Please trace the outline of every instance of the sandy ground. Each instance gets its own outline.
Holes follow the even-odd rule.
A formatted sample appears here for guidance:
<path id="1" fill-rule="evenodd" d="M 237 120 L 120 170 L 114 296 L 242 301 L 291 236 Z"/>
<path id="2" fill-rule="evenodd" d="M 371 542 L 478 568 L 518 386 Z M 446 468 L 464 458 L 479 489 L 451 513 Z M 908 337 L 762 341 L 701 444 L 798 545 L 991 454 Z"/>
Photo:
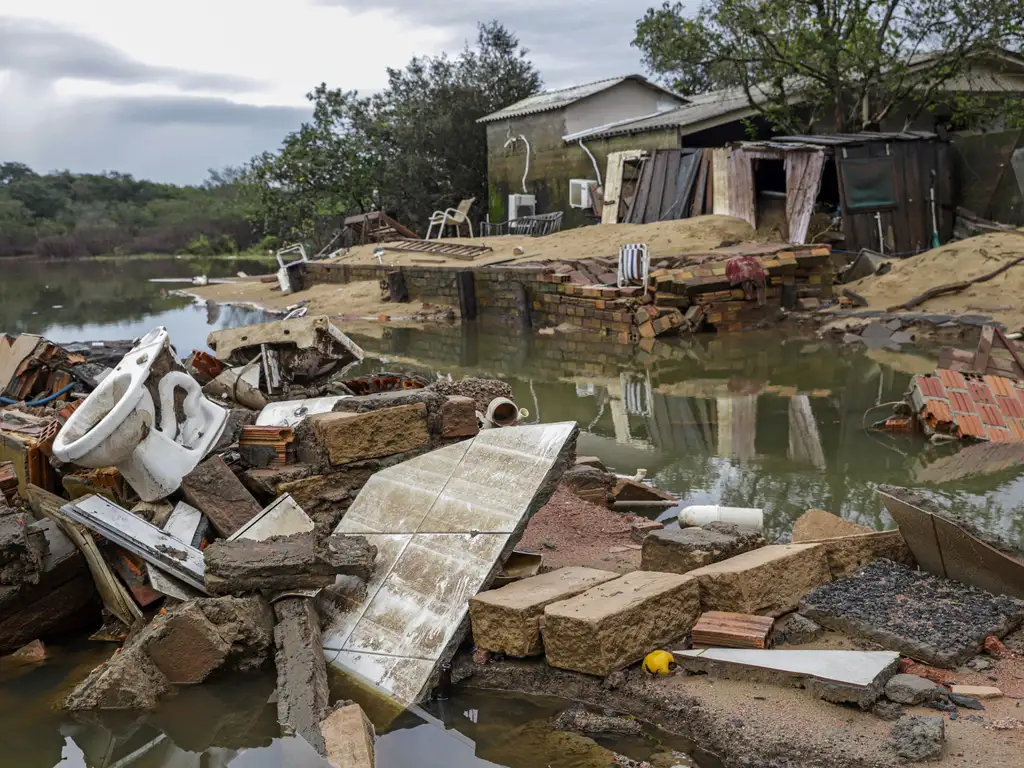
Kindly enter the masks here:
<path id="1" fill-rule="evenodd" d="M 250 303 L 271 310 L 282 310 L 291 305 L 304 301 L 311 314 L 320 314 L 362 317 L 392 316 L 396 318 L 414 316 L 437 312 L 438 305 L 415 302 L 396 304 L 381 300 L 381 292 L 378 282 L 371 281 L 342 284 L 319 284 L 295 294 L 283 294 L 278 290 L 273 290 L 277 284 L 263 283 L 256 279 L 241 279 L 231 282 L 191 288 L 187 292 L 203 299 L 224 303 Z"/>
<path id="2" fill-rule="evenodd" d="M 868 301 L 870 308 L 884 310 L 903 303 L 936 286 L 971 279 L 993 271 L 1009 261 L 1024 256 L 1024 229 L 1015 232 L 986 234 L 951 243 L 896 263 L 888 274 L 878 277 L 873 276 L 851 283 L 849 287 Z M 1003 323 L 1012 330 L 1020 330 L 1024 324 L 1024 262 L 990 281 L 973 286 L 963 292 L 931 299 L 913 311 L 927 312 L 988 315 Z"/>
<path id="3" fill-rule="evenodd" d="M 588 567 L 625 573 L 640 569 L 640 547 L 630 539 L 631 524 L 638 518 L 630 514 L 623 514 L 585 501 L 564 487 L 559 487 L 545 506 L 532 517 L 519 545 L 544 554 L 543 570 L 551 570 L 571 565 Z"/>
<path id="4" fill-rule="evenodd" d="M 620 246 L 631 243 L 647 243 L 653 256 L 671 256 L 713 249 L 725 242 L 748 241 L 758 239 L 752 227 L 741 219 L 723 216 L 702 216 L 694 218 L 640 225 L 619 224 L 590 226 L 566 230 L 549 236 L 536 238 L 516 236 L 481 238 L 446 238 L 443 242 L 490 246 L 493 250 L 470 261 L 448 258 L 436 254 L 385 251 L 384 262 L 390 265 L 415 266 L 479 266 L 499 262 L 527 262 L 539 260 L 571 260 L 600 257 L 617 257 Z M 368 244 L 355 247 L 332 261 L 337 263 L 356 264 L 377 264 L 373 252 L 379 246 Z"/>

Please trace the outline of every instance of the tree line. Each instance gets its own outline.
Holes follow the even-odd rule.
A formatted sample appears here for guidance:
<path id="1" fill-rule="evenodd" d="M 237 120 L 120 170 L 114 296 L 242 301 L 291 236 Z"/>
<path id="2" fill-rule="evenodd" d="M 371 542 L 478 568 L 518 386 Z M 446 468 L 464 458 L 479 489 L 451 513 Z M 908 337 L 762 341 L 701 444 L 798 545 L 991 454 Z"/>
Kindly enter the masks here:
<path id="1" fill-rule="evenodd" d="M 413 58 L 405 68 L 387 70 L 387 87 L 369 97 L 320 84 L 309 95 L 313 118 L 285 137 L 279 149 L 259 155 L 241 168 L 213 172 L 202 186 L 182 187 L 139 180 L 124 174 L 36 173 L 19 163 L 0 163 L 0 256 L 34 252 L 40 256 L 67 257 L 113 252 L 212 253 L 302 241 L 316 251 L 335 237 L 347 216 L 382 209 L 422 235 L 432 211 L 456 206 L 463 198 L 476 197 L 476 217 L 486 210 L 488 196 L 486 130 L 476 119 L 538 92 L 543 80 L 516 35 L 497 22 L 479 25 L 476 41 L 457 54 Z M 892 113 L 911 118 L 938 107 L 951 108 L 959 126 L 983 124 L 995 117 L 1024 125 L 1024 105 L 991 92 L 972 97 L 969 78 L 972 62 L 982 55 L 999 60 L 1019 54 L 1024 36 L 1024 3 L 1013 0 L 706 0 L 692 13 L 676 1 L 652 8 L 636 24 L 634 44 L 651 74 L 686 97 L 722 88 L 738 89 L 764 123 L 781 132 L 846 132 L 876 128 Z"/>

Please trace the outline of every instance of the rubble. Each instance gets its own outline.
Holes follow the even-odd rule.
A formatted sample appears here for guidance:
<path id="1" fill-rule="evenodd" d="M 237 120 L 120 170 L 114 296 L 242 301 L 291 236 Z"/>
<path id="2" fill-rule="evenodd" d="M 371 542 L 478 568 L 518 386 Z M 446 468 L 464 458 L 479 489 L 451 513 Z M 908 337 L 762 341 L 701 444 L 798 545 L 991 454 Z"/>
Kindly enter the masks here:
<path id="1" fill-rule="evenodd" d="M 499 398 L 514 399 L 514 394 L 510 385 L 505 382 L 498 380 L 475 378 L 467 378 L 457 381 L 439 380 L 429 385 L 428 389 L 445 397 L 456 396 L 467 397 L 473 400 L 477 411 L 485 412 L 492 401 Z"/>
<path id="2" fill-rule="evenodd" d="M 679 573 L 687 573 L 706 566 L 764 546 L 766 543 L 760 532 L 726 523 L 714 522 L 700 528 L 667 529 L 653 531 L 644 538 L 641 569 L 646 570 Z"/>
<path id="3" fill-rule="evenodd" d="M 775 645 L 803 645 L 819 639 L 824 633 L 824 629 L 819 625 L 801 614 L 794 612 L 781 617 L 775 620 L 773 632 Z"/>
<path id="4" fill-rule="evenodd" d="M 357 414 L 340 412 L 312 416 L 311 421 L 318 441 L 326 452 L 332 465 L 337 466 L 351 463 L 355 461 L 381 457 L 413 450 L 426 444 L 429 439 L 426 407 L 421 404 L 399 405 L 380 410 Z"/>
<path id="5" fill-rule="evenodd" d="M 563 474 L 562 483 L 577 496 L 589 502 L 602 506 L 609 506 L 613 499 L 612 491 L 615 484 L 615 476 L 608 472 L 585 466 L 576 465 L 570 468 Z"/>
<path id="6" fill-rule="evenodd" d="M 899 757 L 912 762 L 918 762 L 928 760 L 939 760 L 942 756 L 945 738 L 944 718 L 938 717 L 904 716 L 893 726 L 890 739 L 893 749 Z"/>
<path id="7" fill-rule="evenodd" d="M 813 544 L 773 545 L 753 550 L 689 572 L 689 576 L 700 583 L 700 599 L 702 609 L 737 613 L 760 614 L 776 617 L 792 611 L 807 593 L 831 580 L 824 547 Z"/>
<path id="8" fill-rule="evenodd" d="M 325 752 L 329 763 L 335 768 L 373 768 L 375 764 L 375 753 L 374 744 L 376 736 L 374 727 L 358 704 L 342 704 L 335 707 L 319 725 L 325 746 Z"/>
<path id="9" fill-rule="evenodd" d="M 693 647 L 719 647 L 763 649 L 769 647 L 774 622 L 772 618 L 753 615 L 709 611 L 701 615 L 691 632 L 691 642 Z"/>
<path id="10" fill-rule="evenodd" d="M 637 571 L 588 590 L 570 599 L 549 604 L 545 607 L 541 627 L 546 660 L 551 666 L 602 676 L 606 676 L 641 659 L 651 650 L 683 637 L 697 621 L 700 605 L 697 582 L 691 577 L 677 574 Z"/>
<path id="11" fill-rule="evenodd" d="M 196 603 L 185 603 L 179 609 L 166 615 L 162 621 L 154 621 L 148 626 L 145 638 L 136 641 L 170 684 L 193 684 L 202 682 L 225 662 L 231 647 L 221 636 L 214 624 L 210 622 Z"/>
<path id="12" fill-rule="evenodd" d="M 985 639 L 990 635 L 1002 636 L 1020 626 L 1024 620 L 1024 602 L 1003 596 L 998 596 L 926 573 L 917 572 L 886 560 L 878 560 L 866 566 L 853 576 L 818 587 L 800 601 L 800 612 L 822 625 L 858 638 L 866 639 L 938 667 L 956 668 L 981 651 Z"/>
<path id="13" fill-rule="evenodd" d="M 588 735 L 603 734 L 638 735 L 643 734 L 643 727 L 635 718 L 593 713 L 580 704 L 575 704 L 558 714 L 552 726 L 557 730 L 572 731 Z"/>
<path id="14" fill-rule="evenodd" d="M 469 437 L 475 436 L 479 431 L 479 427 L 475 401 L 468 397 L 454 395 L 447 397 L 441 411 L 442 425 L 441 437 L 446 438 Z"/>
<path id="15" fill-rule="evenodd" d="M 469 601 L 469 608 L 474 644 L 480 649 L 520 657 L 543 654 L 540 624 L 546 606 L 579 594 L 593 587 L 618 577 L 617 573 L 587 568 L 562 568 L 551 572 L 519 581 L 501 588 L 480 593 Z"/>
<path id="16" fill-rule="evenodd" d="M 200 464 L 182 480 L 182 489 L 186 501 L 207 516 L 219 535 L 227 538 L 261 511 L 261 507 L 219 456 L 213 456 Z"/>
<path id="17" fill-rule="evenodd" d="M 10 654 L 0 657 L 0 667 L 8 667 L 29 665 L 44 662 L 47 658 L 47 653 L 44 645 L 40 640 L 36 639 Z"/>
<path id="18" fill-rule="evenodd" d="M 940 691 L 936 684 L 929 680 L 915 675 L 901 673 L 893 676 L 885 686 L 885 693 L 888 699 L 901 704 L 912 705 L 918 705 L 926 703 L 937 697 Z"/>
<path id="19" fill-rule="evenodd" d="M 272 592 L 285 590 L 318 589 L 333 583 L 339 574 L 354 576 L 365 581 L 371 576 L 377 549 L 361 536 L 336 535 L 319 542 L 314 532 L 302 532 L 284 536 L 274 536 L 264 540 L 244 539 L 213 542 L 204 552 L 206 589 L 213 595 L 242 595 L 260 591 Z"/>
<path id="20" fill-rule="evenodd" d="M 275 654 L 278 681 L 277 698 L 278 721 L 287 732 L 299 734 L 322 755 L 326 752 L 325 736 L 320 729 L 320 724 L 327 714 L 330 704 L 326 665 L 322 648 L 319 614 L 312 599 L 304 597 L 286 597 L 275 603 L 274 608 L 277 624 L 274 630 Z"/>
<path id="21" fill-rule="evenodd" d="M 64 700 L 62 708 L 73 711 L 94 710 L 150 710 L 155 708 L 160 698 L 172 690 L 170 683 L 141 647 L 135 645 L 117 651 L 109 661 L 95 668 Z"/>

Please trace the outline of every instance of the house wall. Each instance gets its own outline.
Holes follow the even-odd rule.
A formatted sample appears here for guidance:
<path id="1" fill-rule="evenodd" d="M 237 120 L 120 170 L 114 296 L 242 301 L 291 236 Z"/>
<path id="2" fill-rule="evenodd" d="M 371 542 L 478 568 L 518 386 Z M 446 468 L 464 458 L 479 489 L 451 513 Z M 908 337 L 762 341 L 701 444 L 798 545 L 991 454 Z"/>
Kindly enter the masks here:
<path id="1" fill-rule="evenodd" d="M 634 81 L 626 81 L 617 86 L 570 105 L 565 109 L 565 122 L 566 134 L 574 133 L 621 120 L 648 115 L 683 104 L 682 99 L 676 99 Z"/>
<path id="2" fill-rule="evenodd" d="M 564 212 L 563 229 L 594 223 L 592 212 L 569 208 L 569 181 L 576 178 L 596 180 L 592 161 L 578 144 L 566 145 L 561 138 L 567 133 L 564 109 L 491 124 L 487 126 L 488 148 L 488 179 L 489 195 L 488 210 L 492 221 L 499 222 L 508 219 L 508 194 L 521 192 L 525 158 L 525 147 L 521 142 L 513 148 L 503 148 L 508 135 L 524 135 L 530 142 L 531 151 L 529 172 L 526 185 L 530 194 L 537 195 L 537 213 Z M 610 152 L 631 149 L 648 149 L 675 148 L 679 146 L 679 137 L 675 128 L 654 133 L 585 142 L 595 157 L 603 179 L 607 166 L 607 157 Z"/>

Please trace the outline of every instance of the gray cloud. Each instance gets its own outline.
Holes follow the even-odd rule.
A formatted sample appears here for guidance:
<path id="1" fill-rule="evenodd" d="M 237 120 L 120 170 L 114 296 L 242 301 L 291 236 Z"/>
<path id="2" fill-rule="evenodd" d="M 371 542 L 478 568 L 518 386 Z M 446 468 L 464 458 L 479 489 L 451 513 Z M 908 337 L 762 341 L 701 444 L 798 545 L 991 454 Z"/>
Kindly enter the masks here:
<path id="1" fill-rule="evenodd" d="M 49 23 L 0 17 L 0 71 L 9 70 L 31 78 L 48 82 L 64 78 L 75 78 L 101 81 L 121 85 L 156 83 L 173 85 L 188 90 L 248 91 L 257 87 L 259 83 L 247 78 L 148 65 L 132 58 L 112 46 Z"/>
<path id="2" fill-rule="evenodd" d="M 396 15 L 396 21 L 406 21 L 450 30 L 452 42 L 473 41 L 476 23 L 496 19 L 517 34 L 544 76 L 548 86 L 559 87 L 617 75 L 641 72 L 639 51 L 631 47 L 636 23 L 652 5 L 659 4 L 654 0 L 593 0 L 587 4 L 566 0 L 555 2 L 551 0 L 480 0 L 470 3 L 460 3 L 447 0 L 378 0 L 373 9 Z M 365 12 L 365 0 L 317 0 L 318 4 L 345 8 L 355 12 Z"/>
<path id="3" fill-rule="evenodd" d="M 158 181 L 195 184 L 205 177 L 207 168 L 242 164 L 261 152 L 278 147 L 286 134 L 297 129 L 302 121 L 310 119 L 310 109 L 250 106 L 216 98 L 153 97 L 149 98 L 98 98 L 48 110 L 48 119 L 43 129 L 20 133 L 6 132 L 0 124 L 0 158 L 19 160 L 40 171 L 67 168 L 80 172 L 122 171 Z"/>

